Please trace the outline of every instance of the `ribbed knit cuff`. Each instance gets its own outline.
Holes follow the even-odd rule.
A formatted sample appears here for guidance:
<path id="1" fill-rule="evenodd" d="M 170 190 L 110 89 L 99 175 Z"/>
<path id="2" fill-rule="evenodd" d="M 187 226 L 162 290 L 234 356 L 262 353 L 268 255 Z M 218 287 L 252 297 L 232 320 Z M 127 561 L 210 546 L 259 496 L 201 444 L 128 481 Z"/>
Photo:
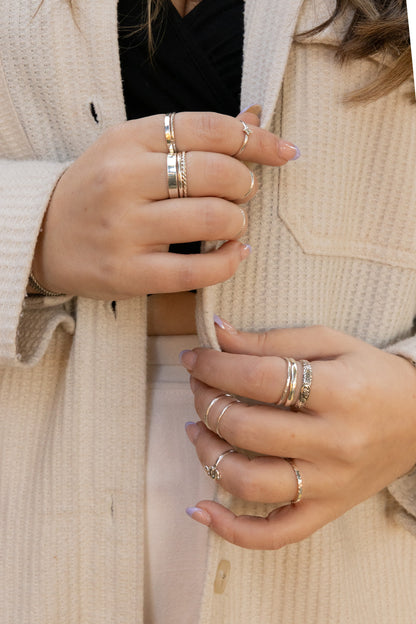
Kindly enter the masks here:
<path id="1" fill-rule="evenodd" d="M 39 230 L 53 190 L 57 182 L 69 163 L 33 161 L 8 161 L 2 160 L 0 170 L 0 293 L 0 365 L 18 365 L 37 361 L 46 348 L 47 337 L 52 335 L 54 328 L 61 322 L 70 320 L 69 315 L 58 305 L 52 308 L 41 306 L 44 313 L 34 312 L 31 306 L 24 305 L 27 283 Z M 34 352 L 42 345 L 41 351 L 37 356 Z M 27 329 L 30 315 L 30 333 Z"/>

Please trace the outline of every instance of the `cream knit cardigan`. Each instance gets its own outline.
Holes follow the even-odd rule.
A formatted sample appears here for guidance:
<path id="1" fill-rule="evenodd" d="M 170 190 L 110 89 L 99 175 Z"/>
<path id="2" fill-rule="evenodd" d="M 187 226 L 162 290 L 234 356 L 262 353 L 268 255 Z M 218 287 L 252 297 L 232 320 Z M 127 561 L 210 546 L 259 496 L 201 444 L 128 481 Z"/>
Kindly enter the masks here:
<path id="1" fill-rule="evenodd" d="M 0 406 L 0 624 L 137 624 L 142 623 L 146 298 L 118 303 L 115 312 L 108 303 L 86 300 L 24 298 L 36 237 L 52 190 L 63 170 L 107 128 L 125 119 L 117 44 L 116 0 L 77 0 L 74 19 L 63 0 L 46 0 L 36 13 L 40 0 L 15 0 L 0 4 L 0 218 Z M 212 316 L 215 311 L 244 329 L 322 324 L 345 330 L 372 343 L 416 359 L 416 338 L 412 337 L 416 305 L 416 112 L 406 95 L 413 88 L 410 83 L 376 102 L 357 106 L 342 104 L 344 92 L 366 83 L 378 70 L 381 58 L 340 66 L 334 62 L 334 45 L 345 29 L 345 19 L 303 44 L 292 44 L 292 34 L 323 21 L 333 8 L 334 0 L 247 0 L 242 105 L 261 103 L 263 126 L 299 144 L 303 158 L 280 169 L 257 168 L 261 189 L 249 209 L 250 225 L 247 237 L 255 251 L 228 283 L 204 290 L 199 297 L 198 323 L 202 341 L 215 345 Z M 275 552 L 245 551 L 211 536 L 200 624 L 261 624 L 414 623 L 416 608 L 416 479 L 406 476 L 384 491 L 300 543 Z M 218 494 L 239 512 L 266 513 L 266 506 L 246 504 Z"/>

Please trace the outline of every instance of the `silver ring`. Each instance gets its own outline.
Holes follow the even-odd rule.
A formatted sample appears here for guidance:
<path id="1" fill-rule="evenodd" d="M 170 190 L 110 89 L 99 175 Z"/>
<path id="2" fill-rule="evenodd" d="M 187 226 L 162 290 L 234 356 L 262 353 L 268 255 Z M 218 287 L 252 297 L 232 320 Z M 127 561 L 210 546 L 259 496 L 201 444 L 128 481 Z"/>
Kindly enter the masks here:
<path id="1" fill-rule="evenodd" d="M 291 379 L 291 375 L 292 365 L 295 361 L 293 358 L 289 358 L 286 357 L 282 358 L 286 361 L 287 365 L 287 376 L 286 383 L 280 398 L 276 403 L 277 406 L 281 406 L 280 405 L 284 406 L 286 402 L 289 392 L 290 383 Z"/>
<path id="2" fill-rule="evenodd" d="M 248 143 L 249 135 L 253 133 L 253 132 L 243 120 L 238 120 L 242 123 L 244 136 L 243 141 L 239 149 L 236 153 L 232 155 L 233 157 L 237 156 L 242 153 Z"/>
<path id="3" fill-rule="evenodd" d="M 255 179 L 254 174 L 249 168 L 248 170 L 250 174 L 251 178 L 250 186 L 248 190 L 238 201 L 243 201 L 249 196 L 253 189 L 255 184 Z"/>
<path id="4" fill-rule="evenodd" d="M 168 188 L 168 192 L 169 198 L 173 199 L 179 197 L 178 175 L 177 160 L 176 153 L 168 153 L 167 156 L 167 172 Z"/>
<path id="5" fill-rule="evenodd" d="M 208 422 L 208 416 L 212 407 L 220 398 L 225 397 L 229 397 L 233 396 L 227 393 L 221 393 L 213 398 L 208 405 L 205 412 L 203 419 L 203 421 L 205 425 L 209 430 L 210 428 Z"/>
<path id="6" fill-rule="evenodd" d="M 291 466 L 294 472 L 297 482 L 297 491 L 296 496 L 291 502 L 291 504 L 295 504 L 299 503 L 303 496 L 303 479 L 301 474 L 293 459 L 289 458 L 284 458 Z"/>
<path id="7" fill-rule="evenodd" d="M 312 381 L 312 368 L 311 363 L 307 360 L 302 360 L 299 362 L 303 365 L 302 383 L 298 400 L 295 403 L 292 408 L 293 410 L 298 411 L 303 408 L 304 408 L 309 398 L 311 389 Z"/>
<path id="8" fill-rule="evenodd" d="M 222 418 L 225 413 L 232 405 L 236 403 L 240 403 L 240 400 L 235 398 L 235 399 L 231 400 L 222 410 L 219 415 L 217 419 L 215 432 L 218 437 L 222 438 L 222 437 L 219 431 L 220 422 Z"/>
<path id="9" fill-rule="evenodd" d="M 221 477 L 221 475 L 217 467 L 221 460 L 228 454 L 238 452 L 231 448 L 219 455 L 219 456 L 213 465 L 209 466 L 205 464 L 204 468 L 209 477 L 210 477 L 215 480 L 219 480 Z"/>
<path id="10" fill-rule="evenodd" d="M 169 154 L 174 154 L 176 151 L 175 135 L 174 128 L 174 123 L 175 113 L 170 113 L 164 116 L 164 132 Z"/>

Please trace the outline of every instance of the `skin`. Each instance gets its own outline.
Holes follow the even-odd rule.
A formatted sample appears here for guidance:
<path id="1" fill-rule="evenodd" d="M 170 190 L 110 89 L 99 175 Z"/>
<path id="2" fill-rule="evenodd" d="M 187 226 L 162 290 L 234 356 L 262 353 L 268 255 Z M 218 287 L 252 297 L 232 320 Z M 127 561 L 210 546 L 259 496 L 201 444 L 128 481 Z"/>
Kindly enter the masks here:
<path id="1" fill-rule="evenodd" d="M 33 270 L 40 283 L 52 291 L 105 300 L 122 299 L 152 293 L 166 293 L 186 291 L 224 281 L 234 274 L 240 263 L 250 251 L 238 241 L 247 218 L 238 203 L 250 187 L 251 176 L 243 160 L 274 166 L 283 165 L 297 153 L 295 147 L 258 127 L 258 117 L 250 112 L 242 115 L 253 131 L 242 155 L 233 157 L 242 143 L 242 126 L 238 119 L 213 113 L 178 113 L 175 119 L 176 149 L 187 151 L 188 198 L 168 199 L 166 171 L 167 147 L 163 130 L 163 116 L 159 115 L 126 122 L 107 131 L 68 168 L 59 181 L 52 196 L 35 252 Z M 205 254 L 187 255 L 168 253 L 169 244 L 196 240 L 226 240 L 220 248 Z"/>
<path id="2" fill-rule="evenodd" d="M 186 350 L 181 357 L 182 363 L 191 374 L 191 387 L 195 397 L 195 406 L 201 421 L 212 398 L 224 392 L 268 403 L 278 402 L 286 381 L 287 365 L 283 358 L 307 359 L 312 363 L 313 377 L 311 392 L 305 409 L 297 412 L 264 406 L 234 403 L 226 412 L 220 422 L 221 439 L 201 423 L 187 425 L 187 432 L 202 465 L 212 465 L 221 453 L 234 446 L 263 455 L 250 459 L 240 453 L 229 454 L 220 462 L 221 486 L 230 493 L 245 500 L 280 504 L 266 517 L 238 516 L 214 501 L 201 501 L 189 512 L 195 520 L 208 526 L 226 540 L 246 548 L 275 549 L 303 539 L 411 470 L 416 461 L 416 370 L 407 360 L 380 350 L 348 335 L 323 327 L 275 330 L 264 333 L 239 333 L 225 322 L 224 329 L 216 328 L 222 352 L 209 349 Z M 290 464 L 284 458 L 293 458 L 303 477 L 305 495 L 297 505 L 290 504 L 297 494 L 297 482 Z M 209 425 L 214 431 L 220 410 L 231 400 L 224 397 L 209 412 Z"/>

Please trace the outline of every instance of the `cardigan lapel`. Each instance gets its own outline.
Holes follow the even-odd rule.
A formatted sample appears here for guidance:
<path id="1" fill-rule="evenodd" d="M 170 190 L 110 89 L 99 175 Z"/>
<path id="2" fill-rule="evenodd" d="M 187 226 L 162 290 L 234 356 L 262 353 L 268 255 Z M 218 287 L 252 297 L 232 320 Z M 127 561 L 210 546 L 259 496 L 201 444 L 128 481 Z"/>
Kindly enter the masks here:
<path id="1" fill-rule="evenodd" d="M 242 86 L 242 108 L 254 104 L 259 104 L 263 106 L 262 121 L 262 126 L 267 127 L 270 123 L 280 89 L 294 32 L 300 10 L 304 0 L 245 0 L 245 21 L 244 54 Z"/>

